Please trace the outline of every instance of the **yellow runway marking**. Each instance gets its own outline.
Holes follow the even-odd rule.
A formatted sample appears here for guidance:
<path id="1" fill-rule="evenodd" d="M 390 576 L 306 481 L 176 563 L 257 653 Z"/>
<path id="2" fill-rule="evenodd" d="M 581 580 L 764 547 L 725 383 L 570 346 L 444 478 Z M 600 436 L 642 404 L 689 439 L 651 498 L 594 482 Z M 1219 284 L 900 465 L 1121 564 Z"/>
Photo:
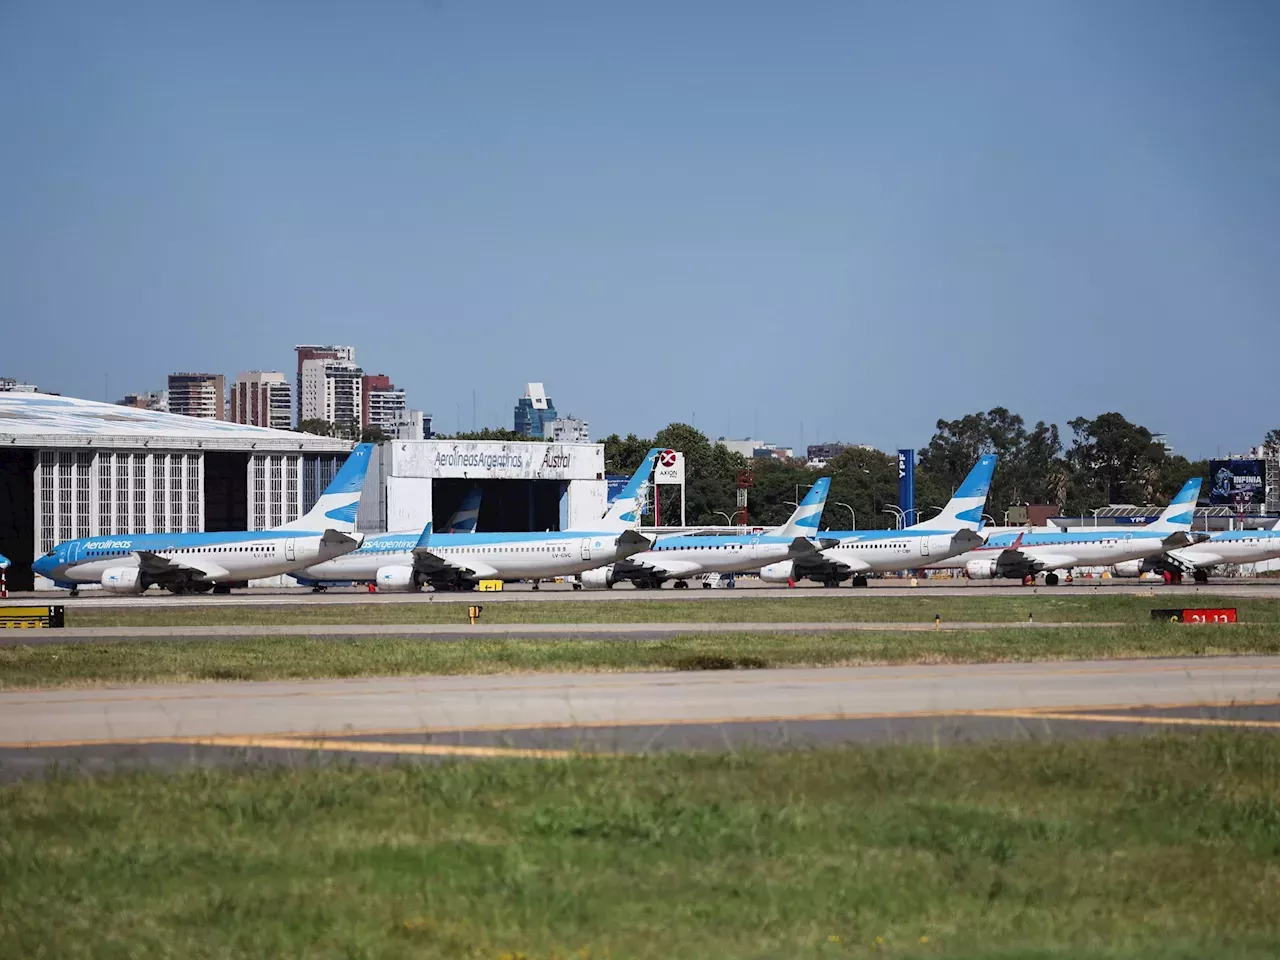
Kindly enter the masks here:
<path id="1" fill-rule="evenodd" d="M 576 751 L 568 750 L 467 745 L 422 744 L 366 741 L 351 741 L 309 737 L 277 737 L 245 736 L 241 737 L 202 737 L 173 741 L 196 746 L 225 746 L 245 749 L 260 748 L 359 753 L 384 753 L 427 756 L 500 757 L 517 757 L 543 759 L 567 758 L 583 755 Z"/>
<path id="2" fill-rule="evenodd" d="M 1041 720 L 1067 720 L 1176 726 L 1221 727 L 1241 727 L 1271 729 L 1280 729 L 1280 721 L 1210 718 L 1178 717 L 1162 717 L 1158 716 L 1055 712 L 991 711 L 986 715 L 1016 719 Z"/>
<path id="3" fill-rule="evenodd" d="M 305 732 L 294 730 L 271 733 L 220 736 L 154 737 L 115 739 L 79 739 L 37 742 L 0 742 L 0 749 L 61 748 L 153 743 L 240 746 L 251 744 L 268 745 L 268 742 L 350 744 L 342 737 L 371 736 L 402 736 L 450 733 L 557 730 L 650 727 L 710 726 L 756 723 L 791 723 L 866 720 L 946 719 L 968 717 L 984 717 L 1022 719 L 1100 719 L 1113 722 L 1168 722 L 1174 720 L 1196 722 L 1194 718 L 1153 718 L 1084 713 L 1074 711 L 1204 709 L 1231 707 L 1280 707 L 1280 699 L 1203 702 L 1088 704 L 1047 707 L 958 709 L 949 711 L 849 712 L 779 715 L 625 719 L 598 721 L 581 720 L 365 729 L 349 729 Z M 449 747 L 422 744 L 431 750 L 513 750 L 512 755 L 531 756 L 538 752 L 511 748 L 469 747 Z M 1213 721 L 1225 725 L 1280 726 L 1280 721 Z M 397 749 L 413 747 L 405 753 L 419 750 L 419 746 L 381 743 Z M 551 751 L 547 755 L 576 755 L 571 751 Z"/>

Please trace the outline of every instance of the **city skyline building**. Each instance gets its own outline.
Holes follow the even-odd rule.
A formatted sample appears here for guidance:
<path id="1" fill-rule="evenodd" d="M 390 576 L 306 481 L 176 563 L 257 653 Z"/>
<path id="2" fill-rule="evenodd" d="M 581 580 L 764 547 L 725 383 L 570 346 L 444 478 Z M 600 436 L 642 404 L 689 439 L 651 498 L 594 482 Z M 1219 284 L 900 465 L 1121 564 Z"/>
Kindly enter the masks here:
<path id="1" fill-rule="evenodd" d="M 302 390 L 299 400 L 299 424 L 305 421 L 317 419 L 356 430 L 363 426 L 363 387 L 364 371 L 352 361 L 329 359 L 307 359 L 302 364 Z"/>
<path id="2" fill-rule="evenodd" d="M 295 394 L 297 406 L 297 422 L 300 426 L 303 419 L 307 419 L 303 411 L 303 364 L 309 360 L 332 360 L 350 362 L 355 362 L 355 347 L 343 345 L 295 345 L 297 372 L 295 388 Z"/>
<path id="3" fill-rule="evenodd" d="M 238 374 L 232 386 L 229 419 L 237 423 L 286 430 L 293 426 L 293 407 L 291 386 L 282 372 L 253 370 Z"/>
<path id="4" fill-rule="evenodd" d="M 221 374 L 181 372 L 168 375 L 168 401 L 170 413 L 204 419 L 226 420 L 225 400 L 226 396 L 225 376 Z"/>
<path id="5" fill-rule="evenodd" d="M 543 382 L 529 382 L 524 397 L 519 399 L 514 409 L 514 431 L 530 437 L 542 438 L 546 436 L 548 425 L 558 417 L 552 401 L 547 394 Z"/>

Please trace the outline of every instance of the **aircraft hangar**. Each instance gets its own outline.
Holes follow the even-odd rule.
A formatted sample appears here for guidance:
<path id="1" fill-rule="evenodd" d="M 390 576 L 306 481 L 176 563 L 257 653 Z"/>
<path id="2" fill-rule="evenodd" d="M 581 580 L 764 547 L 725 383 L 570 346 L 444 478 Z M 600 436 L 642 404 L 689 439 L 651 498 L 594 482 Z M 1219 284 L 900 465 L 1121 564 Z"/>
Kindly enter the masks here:
<path id="1" fill-rule="evenodd" d="M 0 553 L 12 559 L 7 582 L 12 590 L 32 589 L 31 561 L 65 539 L 122 533 L 187 532 L 264 529 L 295 519 L 310 507 L 353 447 L 348 441 L 45 394 L 0 392 Z"/>

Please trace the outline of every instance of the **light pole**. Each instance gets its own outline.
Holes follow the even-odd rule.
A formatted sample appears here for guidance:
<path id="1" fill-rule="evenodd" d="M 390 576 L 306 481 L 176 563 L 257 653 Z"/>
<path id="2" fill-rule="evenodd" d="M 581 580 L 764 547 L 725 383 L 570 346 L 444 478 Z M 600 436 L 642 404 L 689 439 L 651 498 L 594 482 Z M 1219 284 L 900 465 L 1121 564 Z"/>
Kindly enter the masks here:
<path id="1" fill-rule="evenodd" d="M 988 514 L 985 513 L 981 514 L 981 519 L 986 522 L 988 522 L 993 526 L 997 525 L 994 518 Z"/>
<path id="2" fill-rule="evenodd" d="M 839 507 L 843 507 L 850 510 L 851 516 L 851 530 L 856 530 L 856 515 L 854 509 L 849 504 L 841 502 L 836 502 L 835 505 Z"/>
<path id="3" fill-rule="evenodd" d="M 731 515 L 721 511 L 711 511 L 715 514 L 726 518 L 726 524 L 731 527 L 735 526 L 733 522 L 733 518 Z"/>
<path id="4" fill-rule="evenodd" d="M 886 505 L 881 512 L 890 513 L 895 516 L 895 529 L 902 529 L 905 525 L 905 515 L 901 508 L 894 505 Z"/>

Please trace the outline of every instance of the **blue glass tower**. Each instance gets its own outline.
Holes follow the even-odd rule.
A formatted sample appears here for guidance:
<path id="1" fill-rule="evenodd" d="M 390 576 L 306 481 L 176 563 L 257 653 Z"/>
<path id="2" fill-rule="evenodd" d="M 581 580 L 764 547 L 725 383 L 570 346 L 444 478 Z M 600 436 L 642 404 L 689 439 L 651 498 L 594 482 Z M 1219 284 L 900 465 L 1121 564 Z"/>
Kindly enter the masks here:
<path id="1" fill-rule="evenodd" d="M 557 413 L 552 402 L 546 393 L 544 383 L 529 383 L 524 397 L 519 399 L 514 409 L 514 431 L 535 438 L 542 438 L 546 435 L 544 427 L 557 418 Z"/>

